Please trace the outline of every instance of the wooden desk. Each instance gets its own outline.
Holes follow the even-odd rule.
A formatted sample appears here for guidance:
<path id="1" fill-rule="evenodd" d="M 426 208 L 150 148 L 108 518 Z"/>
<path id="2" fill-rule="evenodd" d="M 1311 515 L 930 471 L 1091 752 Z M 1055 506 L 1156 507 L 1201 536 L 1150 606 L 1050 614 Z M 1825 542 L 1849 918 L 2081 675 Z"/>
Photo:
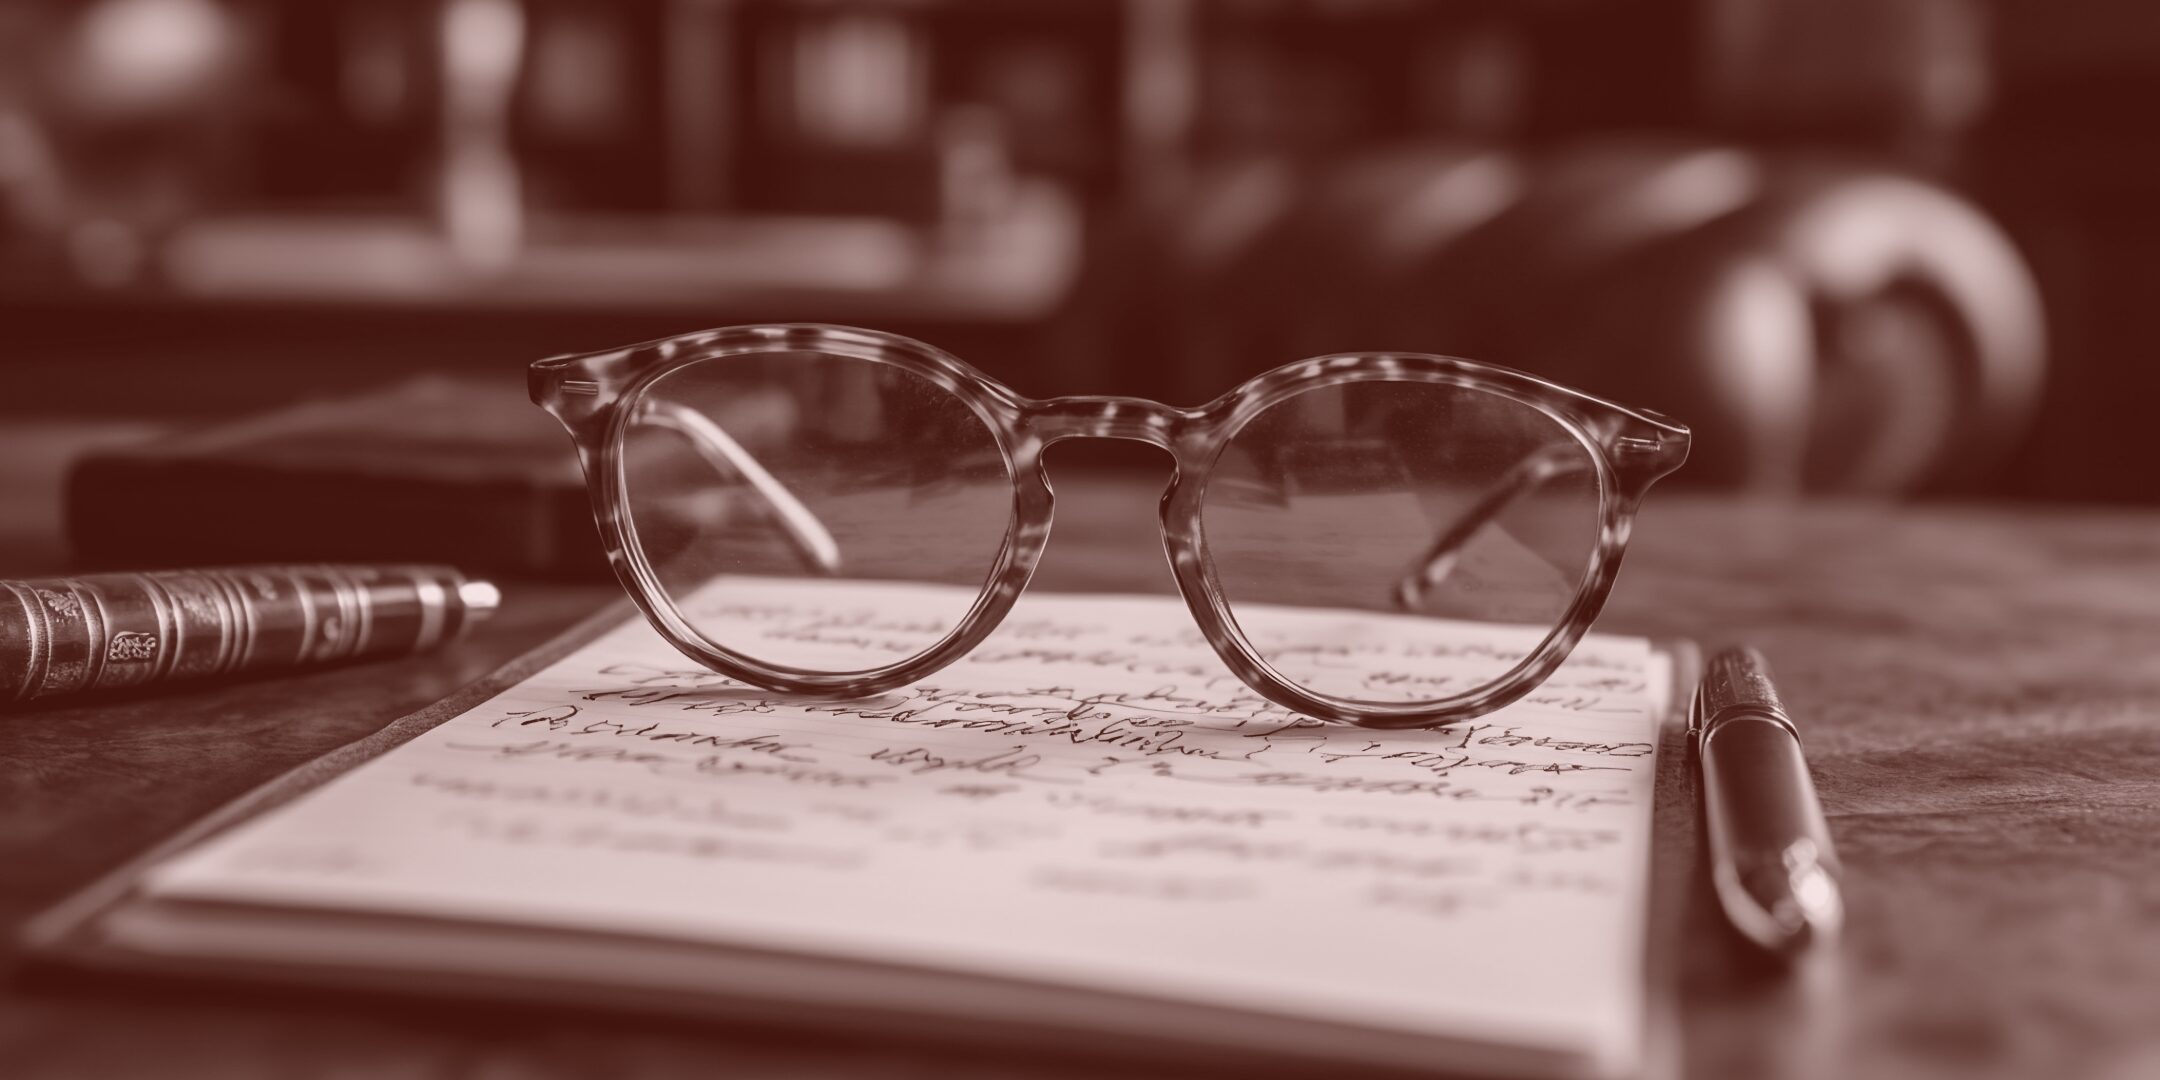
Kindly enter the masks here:
<path id="1" fill-rule="evenodd" d="M 1783 981 L 1743 962 L 1696 890 L 1680 965 L 1688 1076 L 2160 1077 L 2160 513 L 1812 505 L 1798 511 L 1682 498 L 1653 499 L 1604 627 L 1762 645 L 1802 726 L 1848 876 L 1852 931 L 1834 965 Z M 754 1070 L 770 1076 L 1089 1075 L 1107 1068 L 1075 1062 L 1025 1062 L 815 1035 L 604 1024 L 561 1014 L 510 1016 L 312 999 L 62 997 L 9 989 L 0 1001 L 0 1071 L 21 1079 L 415 1074 L 493 1080 L 628 1075 L 701 1076 Z M 241 791 L 456 688 L 614 595 L 607 587 L 511 587 L 501 619 L 459 650 L 406 662 L 0 718 L 0 926 L 8 926 Z M 1168 576 L 1150 530 L 1151 498 L 1071 485 L 1038 587 L 1168 588 Z"/>

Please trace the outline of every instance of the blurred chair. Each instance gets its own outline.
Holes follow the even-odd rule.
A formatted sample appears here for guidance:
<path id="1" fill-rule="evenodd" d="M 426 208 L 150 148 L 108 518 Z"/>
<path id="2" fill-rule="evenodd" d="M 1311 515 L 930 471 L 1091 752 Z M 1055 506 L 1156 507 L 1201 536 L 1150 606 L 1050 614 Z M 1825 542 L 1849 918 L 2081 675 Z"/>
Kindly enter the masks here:
<path id="1" fill-rule="evenodd" d="M 1152 255 L 1126 264 L 1156 267 L 1134 290 L 1153 294 L 1146 332 L 1190 372 L 1170 391 L 1212 393 L 1264 368 L 1320 352 L 1383 349 L 1453 353 L 1509 364 L 1687 419 L 1698 431 L 1692 480 L 1747 489 L 1902 493 L 1949 485 L 1983 470 L 2019 435 L 2037 403 L 2045 360 L 2037 286 L 2005 234 L 1962 198 L 1937 186 L 1864 163 L 1768 154 L 1698 142 L 1609 138 L 1530 154 L 1459 142 L 1401 146 L 1316 165 L 1257 159 L 1201 171 L 1182 198 L 1138 232 Z"/>

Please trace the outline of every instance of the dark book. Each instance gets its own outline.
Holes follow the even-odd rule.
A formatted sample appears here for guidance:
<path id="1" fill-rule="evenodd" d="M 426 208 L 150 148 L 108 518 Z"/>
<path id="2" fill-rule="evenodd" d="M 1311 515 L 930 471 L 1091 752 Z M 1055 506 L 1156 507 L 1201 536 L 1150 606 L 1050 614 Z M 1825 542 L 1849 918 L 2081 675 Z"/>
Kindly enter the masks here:
<path id="1" fill-rule="evenodd" d="M 77 558 L 88 567 L 215 564 L 260 561 L 423 561 L 516 575 L 587 576 L 606 572 L 585 489 L 570 443 L 558 424 L 524 398 L 512 384 L 428 376 L 355 397 L 314 401 L 133 446 L 94 452 L 73 463 L 65 488 L 66 535 Z"/>

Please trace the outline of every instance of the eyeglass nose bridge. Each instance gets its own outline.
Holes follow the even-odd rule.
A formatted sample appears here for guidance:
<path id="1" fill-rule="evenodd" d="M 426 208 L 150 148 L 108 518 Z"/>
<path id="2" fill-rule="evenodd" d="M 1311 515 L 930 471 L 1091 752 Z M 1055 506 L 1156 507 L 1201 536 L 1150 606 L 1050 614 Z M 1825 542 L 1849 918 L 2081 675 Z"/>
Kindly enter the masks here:
<path id="1" fill-rule="evenodd" d="M 1023 424 L 1044 446 L 1070 438 L 1099 438 L 1144 442 L 1173 452 L 1198 417 L 1192 412 L 1142 398 L 1086 395 L 1026 402 L 1023 406 Z"/>

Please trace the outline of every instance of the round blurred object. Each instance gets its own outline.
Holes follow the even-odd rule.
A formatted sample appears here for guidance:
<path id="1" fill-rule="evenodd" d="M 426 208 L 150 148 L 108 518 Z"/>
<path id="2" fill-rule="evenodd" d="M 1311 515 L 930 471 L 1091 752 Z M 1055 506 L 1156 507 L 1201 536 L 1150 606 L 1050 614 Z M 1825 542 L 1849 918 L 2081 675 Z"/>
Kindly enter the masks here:
<path id="1" fill-rule="evenodd" d="M 1870 166 L 1805 158 L 1764 158 L 1760 191 L 1743 205 L 1688 228 L 1646 240 L 1590 275 L 1568 283 L 1548 275 L 1536 292 L 1559 318 L 1515 319 L 1524 362 L 1544 372 L 1685 416 L 1699 435 L 1690 479 L 1759 488 L 1897 493 L 1972 476 L 1997 460 L 2031 417 L 2044 373 L 2045 341 L 2037 287 L 2021 257 L 1999 227 L 1961 197 L 1930 183 Z"/>
<path id="2" fill-rule="evenodd" d="M 2001 228 L 1969 201 L 1927 181 L 1863 165 L 1803 160 L 1784 162 L 1765 199 L 1702 239 L 1712 247 L 1759 250 L 1774 256 L 1805 293 L 1816 316 L 1819 393 L 1810 458 L 1811 486 L 1890 491 L 1974 474 L 1994 462 L 2033 416 L 2045 373 L 2046 333 L 2037 284 L 2018 250 Z M 1915 435 L 1931 427 L 1940 432 L 1931 448 Z"/>
<path id="3" fill-rule="evenodd" d="M 107 121 L 138 119 L 187 109 L 218 92 L 240 53 L 240 29 L 228 10 L 211 0 L 102 0 L 83 11 L 61 59 L 65 96 L 75 111 Z"/>
<path id="4" fill-rule="evenodd" d="M 1175 355 L 1212 391 L 1279 363 L 1328 352 L 1392 348 L 1462 355 L 1518 367 L 1688 419 L 1698 434 L 1689 480 L 1751 489 L 1903 492 L 1978 473 L 2016 437 L 2036 403 L 2045 357 L 2038 291 L 2017 250 L 1986 216 L 1949 190 L 1878 167 L 1667 138 L 1602 138 L 1526 155 L 1452 141 L 1388 148 L 1320 166 L 1254 163 L 1195 187 L 1164 229 L 1174 285 L 1161 322 L 1177 328 Z"/>

